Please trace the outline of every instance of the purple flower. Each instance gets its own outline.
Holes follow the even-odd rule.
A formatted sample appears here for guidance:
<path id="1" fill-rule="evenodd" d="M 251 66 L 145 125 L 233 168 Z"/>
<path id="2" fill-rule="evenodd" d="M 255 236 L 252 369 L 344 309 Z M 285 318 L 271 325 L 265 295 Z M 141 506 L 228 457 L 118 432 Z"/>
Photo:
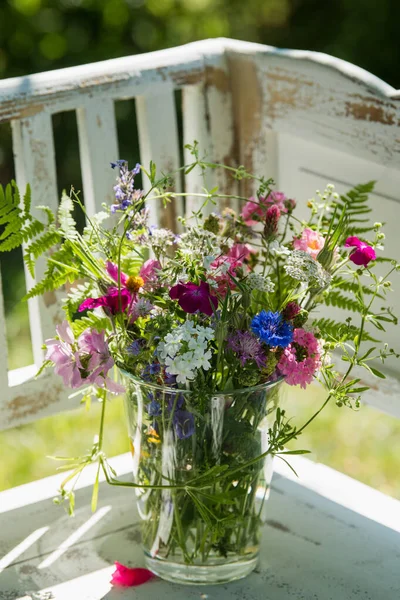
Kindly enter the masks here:
<path id="1" fill-rule="evenodd" d="M 209 316 L 211 316 L 218 305 L 218 300 L 215 296 L 211 295 L 210 285 L 202 280 L 199 285 L 189 282 L 184 284 L 180 283 L 171 288 L 169 294 L 171 299 L 177 300 L 181 308 L 188 313 L 194 313 L 197 311 L 201 312 Z"/>
<path id="2" fill-rule="evenodd" d="M 178 410 L 182 408 L 184 403 L 184 398 L 182 394 L 180 392 L 179 394 L 171 393 L 170 395 L 169 393 L 168 404 L 168 409 L 171 413 L 174 410 L 178 411 Z"/>
<path id="3" fill-rule="evenodd" d="M 184 439 L 188 438 L 192 436 L 195 430 L 195 422 L 194 415 L 187 411 L 181 410 L 177 410 L 173 417 L 173 422 L 176 434 L 179 439 Z"/>
<path id="4" fill-rule="evenodd" d="M 248 360 L 254 360 L 259 368 L 265 367 L 266 361 L 266 356 L 261 343 L 254 335 L 254 334 L 248 331 L 239 331 L 228 337 L 227 345 L 233 352 L 237 353 L 242 366 L 244 366 Z"/>
<path id="5" fill-rule="evenodd" d="M 111 206 L 111 212 L 114 213 L 118 210 L 124 211 L 142 196 L 142 192 L 134 189 L 134 178 L 140 171 L 140 165 L 138 164 L 130 172 L 128 168 L 128 162 L 124 160 L 117 160 L 117 161 L 110 163 L 112 168 L 119 168 L 119 176 L 117 180 L 117 184 L 113 187 L 117 203 Z"/>
<path id="6" fill-rule="evenodd" d="M 293 329 L 292 325 L 283 319 L 281 313 L 263 310 L 253 318 L 251 325 L 252 330 L 263 342 L 272 347 L 279 347 L 286 348 L 291 342 L 293 338 Z"/>
<path id="7" fill-rule="evenodd" d="M 132 356 L 136 356 L 141 352 L 143 344 L 143 340 L 134 340 L 133 342 L 126 347 L 126 352 Z"/>
<path id="8" fill-rule="evenodd" d="M 162 413 L 160 404 L 154 398 L 146 407 L 149 416 L 156 417 L 161 415 Z"/>
<path id="9" fill-rule="evenodd" d="M 371 260 L 376 260 L 376 255 L 375 250 L 370 246 L 355 236 L 351 236 L 346 239 L 344 246 L 347 247 L 353 247 L 353 250 L 351 251 L 349 259 L 358 266 L 367 266 Z"/>

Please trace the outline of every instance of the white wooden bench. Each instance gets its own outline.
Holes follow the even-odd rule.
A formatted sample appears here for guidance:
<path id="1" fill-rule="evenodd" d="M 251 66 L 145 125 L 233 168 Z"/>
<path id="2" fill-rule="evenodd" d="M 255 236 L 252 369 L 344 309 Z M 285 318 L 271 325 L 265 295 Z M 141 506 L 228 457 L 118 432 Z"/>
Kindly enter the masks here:
<path id="1" fill-rule="evenodd" d="M 135 97 L 141 162 L 155 161 L 160 168 L 169 171 L 179 165 L 180 146 L 196 139 L 213 160 L 245 167 L 275 178 L 279 188 L 301 201 L 330 181 L 341 191 L 356 183 L 376 178 L 373 220 L 387 221 L 387 253 L 399 258 L 400 176 L 400 93 L 367 72 L 333 57 L 309 52 L 285 50 L 219 38 L 159 52 L 14 79 L 0 81 L 0 122 L 11 122 L 17 179 L 21 187 L 30 182 L 35 204 L 57 205 L 56 173 L 51 114 L 76 110 L 85 202 L 89 215 L 111 200 L 114 173 L 106 166 L 119 155 L 113 102 Z M 112 590 L 109 582 L 113 560 L 137 566 L 142 565 L 133 491 L 102 487 L 98 512 L 90 514 L 90 468 L 79 482 L 77 517 L 70 519 L 50 501 L 59 484 L 59 475 L 0 493 L 0 599 L 5 600 L 26 599 L 87 600 L 139 598 L 278 600 L 292 598 L 327 600 L 398 600 L 400 596 L 400 503 L 327 467 L 299 458 L 294 463 L 301 479 L 297 479 L 279 464 L 274 478 L 259 570 L 246 580 L 218 588 L 182 587 L 157 580 L 135 589 Z M 42 340 L 54 336 L 54 323 L 60 316 L 55 294 L 28 304 L 35 365 L 8 372 L 3 300 L 0 293 L 0 428 L 8 428 L 68 409 L 73 405 L 59 378 L 49 373 L 37 380 L 31 379 L 42 359 Z M 386 413 L 400 418 L 400 395 L 395 363 L 389 364 L 388 379 L 378 382 L 365 400 Z M 174 91 L 182 90 L 183 140 L 179 140 Z M 129 457 L 125 455 L 112 459 L 120 476 L 129 478 Z M 165 216 L 154 211 L 153 220 L 173 219 L 183 209 L 178 205 Z M 200 185 L 199 174 L 191 172 L 183 183 L 191 189 Z M 396 331 L 388 331 L 388 344 L 396 345 Z M 241 182 L 243 194 L 252 193 L 247 182 Z M 226 189 L 228 182 L 219 177 L 215 183 Z M 392 302 L 400 314 L 400 294 Z"/>

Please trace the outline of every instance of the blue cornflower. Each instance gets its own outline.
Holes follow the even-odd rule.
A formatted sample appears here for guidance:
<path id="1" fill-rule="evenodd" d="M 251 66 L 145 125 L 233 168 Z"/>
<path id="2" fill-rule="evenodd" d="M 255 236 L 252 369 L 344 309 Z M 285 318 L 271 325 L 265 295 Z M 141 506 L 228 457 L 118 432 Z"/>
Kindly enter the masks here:
<path id="1" fill-rule="evenodd" d="M 180 439 L 184 439 L 188 438 L 192 436 L 195 430 L 195 422 L 194 415 L 187 411 L 181 410 L 177 410 L 174 415 L 173 420 L 176 435 Z"/>
<path id="2" fill-rule="evenodd" d="M 255 335 L 261 339 L 265 343 L 272 347 L 278 347 L 286 348 L 291 342 L 293 338 L 293 326 L 282 318 L 282 313 L 262 310 L 259 314 L 254 317 L 251 323 L 251 328 Z"/>

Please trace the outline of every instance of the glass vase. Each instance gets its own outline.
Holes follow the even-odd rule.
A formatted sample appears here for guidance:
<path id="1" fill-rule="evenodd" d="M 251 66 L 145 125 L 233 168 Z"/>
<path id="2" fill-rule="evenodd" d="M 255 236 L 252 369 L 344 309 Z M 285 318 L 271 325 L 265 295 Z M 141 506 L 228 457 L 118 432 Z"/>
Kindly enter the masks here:
<path id="1" fill-rule="evenodd" d="M 211 584 L 227 582 L 245 577 L 256 567 L 260 543 L 260 529 L 264 519 L 265 503 L 268 498 L 272 472 L 272 455 L 255 460 L 268 449 L 268 431 L 274 422 L 279 393 L 280 381 L 213 395 L 184 391 L 150 384 L 125 375 L 126 388 L 126 408 L 135 483 L 143 484 L 143 488 L 136 488 L 138 509 L 142 524 L 142 540 L 147 568 L 166 580 L 190 584 Z"/>

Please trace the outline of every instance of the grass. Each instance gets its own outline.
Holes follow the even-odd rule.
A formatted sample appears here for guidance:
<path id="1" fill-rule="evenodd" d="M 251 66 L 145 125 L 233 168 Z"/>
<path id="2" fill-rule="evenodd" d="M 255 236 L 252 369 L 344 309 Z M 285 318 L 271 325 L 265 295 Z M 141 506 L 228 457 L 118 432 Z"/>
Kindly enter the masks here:
<path id="1" fill-rule="evenodd" d="M 364 405 L 358 413 L 345 408 L 338 408 L 333 404 L 327 406 L 319 417 L 291 447 L 311 450 L 310 459 L 326 464 L 390 495 L 400 498 L 400 483 L 398 476 L 400 465 L 400 421 L 382 414 Z M 100 405 L 93 405 L 88 412 L 83 406 L 78 410 L 47 418 L 37 422 L 0 433 L 0 445 L 4 458 L 0 471 L 0 490 L 53 474 L 60 463 L 55 462 L 47 456 L 75 456 L 85 453 L 90 447 L 94 436 L 98 430 Z M 128 451 L 128 443 L 122 399 L 118 398 L 109 402 L 107 409 L 107 423 L 105 439 L 105 450 L 109 456 Z M 305 391 L 298 388 L 287 388 L 282 404 L 289 415 L 293 415 L 299 425 L 307 419 L 324 400 L 323 390 L 315 385 Z"/>

